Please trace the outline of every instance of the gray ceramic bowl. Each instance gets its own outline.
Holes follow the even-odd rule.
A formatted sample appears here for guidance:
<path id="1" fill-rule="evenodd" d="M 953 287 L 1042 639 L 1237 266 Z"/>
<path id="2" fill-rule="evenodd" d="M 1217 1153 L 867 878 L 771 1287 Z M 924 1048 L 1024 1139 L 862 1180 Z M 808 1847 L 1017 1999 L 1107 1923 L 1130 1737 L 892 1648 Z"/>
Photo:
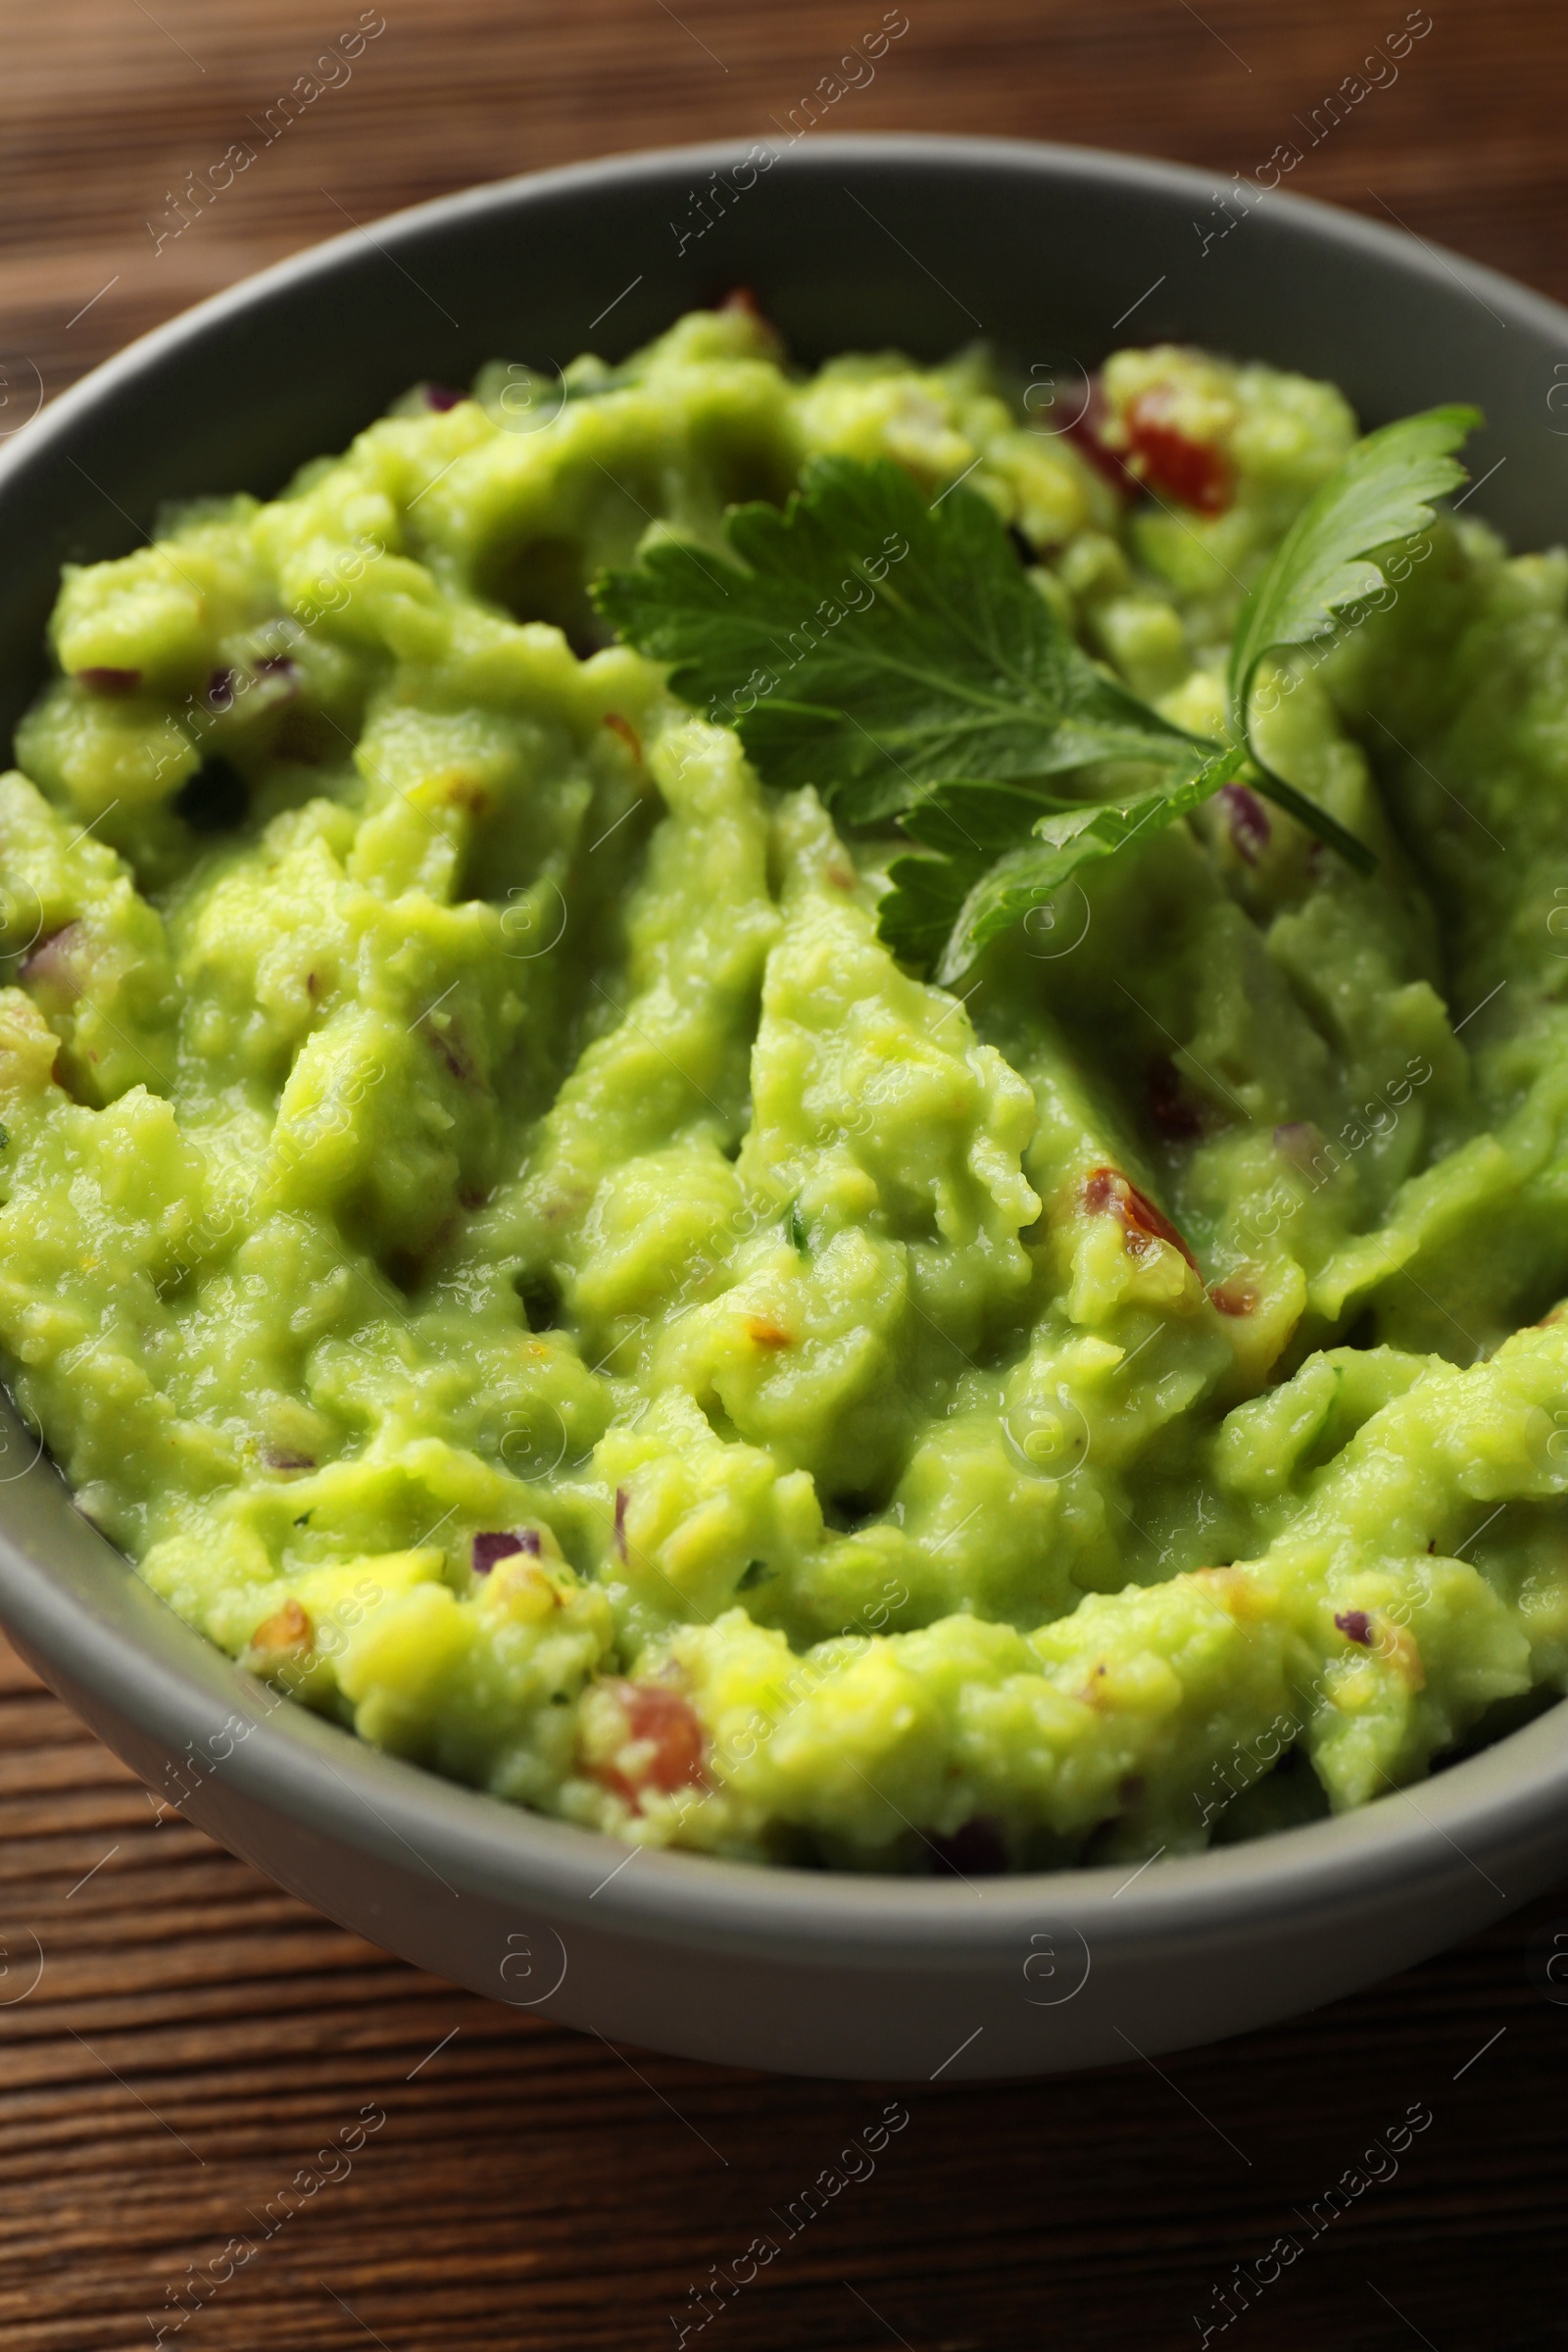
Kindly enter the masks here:
<path id="1" fill-rule="evenodd" d="M 502 184 L 418 209 L 275 268 L 158 331 L 86 379 L 0 449 L 0 723 L 7 731 L 36 683 L 42 630 L 61 563 L 123 553 L 168 495 L 277 487 L 301 459 L 338 447 L 414 379 L 463 381 L 490 356 L 561 362 L 587 346 L 613 357 L 737 282 L 752 286 L 803 359 L 893 341 L 931 358 L 985 330 L 1035 370 L 1037 422 L 1071 417 L 1088 368 L 1118 341 L 1177 337 L 1335 378 L 1370 423 L 1446 399 L 1477 399 L 1488 414 L 1473 503 L 1527 549 L 1568 536 L 1568 314 L 1493 274 L 1365 221 L 1287 198 L 1218 210 L 1211 181 L 1184 170 L 1067 150 L 988 141 L 809 138 L 725 201 L 710 192 L 738 151 L 715 147 L 623 159 Z M 1568 1867 L 1568 1709 L 1559 1707 L 1474 1758 L 1350 1817 L 1189 1860 L 965 1885 L 771 1871 L 671 1853 L 640 1853 L 514 1809 L 375 1752 L 260 1688 L 176 1620 L 74 1509 L 51 1465 L 10 1419 L 0 1459 L 0 1615 L 23 1653 L 114 1749 L 219 1839 L 334 1919 L 449 1979 L 559 2020 L 687 2055 L 800 2072 L 924 2079 L 1031 2074 L 1127 2059 L 1235 2033 L 1348 1991 L 1492 1920 Z"/>

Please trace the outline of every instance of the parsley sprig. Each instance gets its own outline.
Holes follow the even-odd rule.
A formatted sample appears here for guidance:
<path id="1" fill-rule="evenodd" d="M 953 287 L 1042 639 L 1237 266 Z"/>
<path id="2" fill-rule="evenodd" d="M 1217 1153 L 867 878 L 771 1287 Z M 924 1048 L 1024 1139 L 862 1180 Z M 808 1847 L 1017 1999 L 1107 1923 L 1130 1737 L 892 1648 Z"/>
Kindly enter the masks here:
<path id="1" fill-rule="evenodd" d="M 1452 453 L 1483 420 L 1477 408 L 1450 404 L 1399 420 L 1363 437 L 1301 510 L 1242 608 L 1233 638 L 1227 680 L 1232 728 L 1247 740 L 1264 793 L 1307 824 L 1323 831 L 1323 813 L 1271 769 L 1259 753 L 1250 731 L 1251 694 L 1260 663 L 1268 653 L 1306 645 L 1332 632 L 1382 593 L 1386 575 L 1376 557 L 1425 530 L 1434 521 L 1434 503 L 1467 477 Z M 1328 837 L 1363 871 L 1371 870 L 1370 853 L 1337 827 Z"/>
<path id="2" fill-rule="evenodd" d="M 1448 453 L 1477 419 L 1475 411 L 1446 408 L 1368 435 L 1304 510 L 1242 610 L 1229 673 L 1232 744 L 1220 747 L 1168 721 L 1089 659 L 1026 574 L 993 507 L 960 483 L 930 505 L 899 466 L 829 457 L 810 462 L 788 507 L 741 506 L 725 520 L 726 556 L 667 538 L 594 586 L 599 609 L 628 643 L 669 665 L 671 690 L 711 718 L 733 726 L 763 781 L 782 789 L 813 784 L 840 819 L 863 827 L 896 818 L 915 851 L 894 860 L 878 925 L 895 954 L 951 984 L 992 939 L 1051 901 L 1079 868 L 1190 812 L 1252 760 L 1260 788 L 1367 871 L 1367 850 L 1258 758 L 1248 727 L 1253 680 L 1265 653 L 1321 637 L 1383 583 L 1374 552 L 1426 526 L 1434 499 L 1463 476 Z"/>

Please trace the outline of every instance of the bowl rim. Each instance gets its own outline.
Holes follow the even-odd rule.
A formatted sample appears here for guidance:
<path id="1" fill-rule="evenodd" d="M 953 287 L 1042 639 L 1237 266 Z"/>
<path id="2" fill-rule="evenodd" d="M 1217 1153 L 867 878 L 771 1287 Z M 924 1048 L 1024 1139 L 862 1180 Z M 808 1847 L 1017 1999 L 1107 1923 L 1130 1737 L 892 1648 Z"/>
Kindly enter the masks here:
<path id="1" fill-rule="evenodd" d="M 146 367 L 270 295 L 329 274 L 357 248 L 503 209 L 512 202 L 623 185 L 658 184 L 674 166 L 684 177 L 734 164 L 765 141 L 723 139 L 677 146 L 638 148 L 478 184 L 356 224 L 253 271 L 134 338 L 59 394 L 0 444 L 0 484 L 78 419 Z M 1071 143 L 965 133 L 889 131 L 814 135 L 803 154 L 786 147 L 773 168 L 807 174 L 831 166 L 898 162 L 960 171 L 1010 169 L 1109 190 L 1130 186 L 1211 204 L 1216 175 L 1184 164 Z M 1262 191 L 1259 206 L 1310 237 L 1437 282 L 1446 277 L 1479 300 L 1501 301 L 1520 319 L 1568 338 L 1568 308 L 1515 279 L 1400 226 L 1390 226 L 1323 200 L 1277 188 Z"/>
<path id="2" fill-rule="evenodd" d="M 1022 1873 L 976 1882 L 814 1871 L 631 1844 L 606 1877 L 622 1842 L 497 1798 L 371 1747 L 349 1731 L 272 1694 L 176 1616 L 102 1538 L 104 1569 L 117 1568 L 151 1605 L 145 1638 L 126 1644 L 124 1611 L 97 1613 L 0 1526 L 0 1614 L 29 1651 L 151 1739 L 174 1747 L 239 1714 L 251 1726 L 220 1769 L 250 1801 L 407 1870 L 410 1853 L 445 1885 L 658 1941 L 839 1966 L 937 1968 L 1026 1953 L 1043 1925 L 1062 1922 L 1100 1952 L 1156 1939 L 1168 1950 L 1276 1931 L 1282 1921 L 1382 1912 L 1396 1889 L 1411 1901 L 1466 1865 L 1510 1901 L 1468 1848 L 1523 1850 L 1568 1820 L 1568 1702 L 1423 1782 L 1344 1815 L 1237 1845 L 1149 1863 Z M 540 200 L 664 182 L 733 164 L 757 143 L 734 138 L 623 153 L 504 178 L 400 210 L 273 263 L 155 327 L 89 371 L 0 447 L 0 487 L 31 468 L 145 371 L 264 302 L 334 272 L 366 240 L 378 246 Z M 776 162 L 796 174 L 886 163 L 971 174 L 1025 172 L 1092 193 L 1134 188 L 1207 204 L 1214 176 L 1184 165 L 1060 143 L 942 133 L 821 134 Z M 1568 344 L 1568 309 L 1487 267 L 1326 203 L 1276 189 L 1264 201 L 1303 237 L 1437 282 L 1440 278 Z"/>

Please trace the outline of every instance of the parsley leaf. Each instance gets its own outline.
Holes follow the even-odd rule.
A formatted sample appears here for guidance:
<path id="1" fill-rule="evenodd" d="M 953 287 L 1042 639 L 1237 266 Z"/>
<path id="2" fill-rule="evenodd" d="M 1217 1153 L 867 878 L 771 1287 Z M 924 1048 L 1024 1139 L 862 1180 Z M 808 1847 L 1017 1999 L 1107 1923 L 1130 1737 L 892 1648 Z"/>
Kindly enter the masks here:
<path id="1" fill-rule="evenodd" d="M 1109 803 L 1052 802 L 1006 787 L 958 780 L 939 788 L 902 819 L 905 833 L 940 855 L 897 858 L 889 869 L 892 887 L 880 909 L 880 934 L 904 960 L 931 965 L 933 979 L 945 986 L 960 977 L 988 942 L 1054 900 L 1080 867 L 1193 810 L 1235 775 L 1248 755 L 1238 746 L 1216 751 L 1197 773 L 1171 787 Z"/>
<path id="2" fill-rule="evenodd" d="M 1466 476 L 1451 453 L 1483 419 L 1475 408 L 1450 404 L 1402 419 L 1364 436 L 1302 509 L 1241 609 L 1227 671 L 1232 727 L 1247 740 L 1261 776 L 1258 788 L 1333 842 L 1361 871 L 1369 871 L 1374 861 L 1367 850 L 1268 768 L 1250 741 L 1249 720 L 1252 686 L 1261 661 L 1270 651 L 1311 643 L 1339 626 L 1349 609 L 1382 591 L 1386 579 L 1375 554 L 1425 529 L 1434 519 L 1433 504 Z"/>
<path id="3" fill-rule="evenodd" d="M 827 456 L 810 462 L 785 510 L 748 504 L 727 515 L 723 555 L 668 538 L 593 585 L 595 604 L 626 642 L 669 666 L 672 692 L 734 730 L 764 782 L 783 789 L 813 785 L 841 820 L 870 826 L 896 816 L 917 852 L 893 860 L 878 929 L 897 955 L 951 984 L 992 939 L 1054 899 L 1080 867 L 1193 810 L 1252 758 L 1261 789 L 1366 873 L 1375 862 L 1364 845 L 1261 761 L 1248 735 L 1252 683 L 1267 652 L 1319 639 L 1384 584 L 1375 553 L 1427 527 L 1434 501 L 1464 476 L 1450 453 L 1480 419 L 1474 409 L 1447 406 L 1367 435 L 1303 509 L 1241 611 L 1227 674 L 1234 748 L 1222 749 L 1168 722 L 1086 656 L 1021 568 L 997 512 L 959 482 L 929 505 L 902 466 Z M 1048 782 L 1106 762 L 1129 763 L 1161 780 L 1117 800 L 1059 799 Z"/>
<path id="4" fill-rule="evenodd" d="M 912 807 L 930 785 L 965 778 L 1042 778 L 1108 760 L 1152 760 L 1187 774 L 1209 748 L 1166 721 L 1086 657 L 1024 573 L 997 513 L 976 493 L 955 486 L 930 507 L 907 473 L 890 461 L 812 460 L 786 510 L 750 504 L 727 516 L 725 536 L 740 564 L 673 540 L 652 546 L 635 567 L 603 576 L 593 590 L 601 612 L 641 652 L 671 664 L 671 690 L 715 720 L 734 726 L 760 774 L 774 787 L 814 785 L 839 816 L 870 824 Z"/>

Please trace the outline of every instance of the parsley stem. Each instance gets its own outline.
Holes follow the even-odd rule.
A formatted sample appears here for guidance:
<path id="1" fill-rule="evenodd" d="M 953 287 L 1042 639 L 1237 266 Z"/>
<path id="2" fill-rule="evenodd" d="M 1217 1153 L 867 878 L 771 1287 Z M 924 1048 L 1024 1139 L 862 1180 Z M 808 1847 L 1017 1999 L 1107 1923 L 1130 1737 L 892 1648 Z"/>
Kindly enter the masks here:
<path id="1" fill-rule="evenodd" d="M 1311 832 L 1334 849 L 1362 876 L 1369 876 L 1377 869 L 1376 854 L 1317 805 L 1287 782 L 1264 763 L 1254 749 L 1249 746 L 1250 759 L 1259 772 L 1255 789 L 1294 816 Z"/>

